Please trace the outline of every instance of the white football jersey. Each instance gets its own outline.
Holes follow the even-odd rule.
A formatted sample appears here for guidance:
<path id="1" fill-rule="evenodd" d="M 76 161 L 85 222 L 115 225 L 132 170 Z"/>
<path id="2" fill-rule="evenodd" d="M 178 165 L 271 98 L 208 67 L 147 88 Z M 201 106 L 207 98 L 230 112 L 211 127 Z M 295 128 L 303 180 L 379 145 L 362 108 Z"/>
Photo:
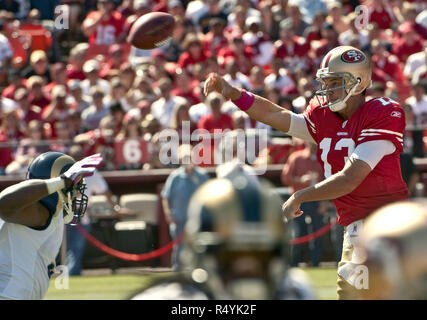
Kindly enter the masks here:
<path id="1" fill-rule="evenodd" d="M 21 300 L 28 299 L 43 299 L 49 287 L 49 278 L 52 273 L 55 266 L 55 260 L 60 248 L 62 242 L 64 226 L 63 213 L 61 209 L 59 213 L 53 216 L 49 225 L 45 230 L 36 230 L 23 225 L 5 222 L 0 219 L 0 300 L 5 299 L 17 299 Z"/>

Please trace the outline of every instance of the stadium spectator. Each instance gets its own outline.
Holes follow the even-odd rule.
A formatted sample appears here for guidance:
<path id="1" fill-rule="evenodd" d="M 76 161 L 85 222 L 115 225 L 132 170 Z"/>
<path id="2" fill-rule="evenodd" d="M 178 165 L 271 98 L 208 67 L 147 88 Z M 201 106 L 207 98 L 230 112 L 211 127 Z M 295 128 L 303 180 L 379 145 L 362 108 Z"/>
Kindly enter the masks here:
<path id="1" fill-rule="evenodd" d="M 25 132 L 25 136 L 20 139 L 13 161 L 6 167 L 6 174 L 24 174 L 26 173 L 31 162 L 39 155 L 50 150 L 49 146 L 46 141 L 47 139 L 43 129 L 43 123 L 38 120 L 31 120 L 26 128 Z"/>
<path id="2" fill-rule="evenodd" d="M 90 92 L 93 100 L 92 104 L 82 112 L 82 123 L 86 130 L 93 130 L 99 127 L 100 122 L 103 118 L 109 114 L 109 110 L 107 106 L 103 103 L 104 95 L 104 91 L 97 87 L 93 87 Z"/>
<path id="3" fill-rule="evenodd" d="M 205 63 L 208 57 L 203 50 L 203 43 L 199 35 L 192 33 L 188 33 L 184 39 L 183 46 L 185 51 L 181 54 L 178 60 L 178 66 L 182 69 L 187 69 L 191 74 L 193 68 L 196 63 Z"/>
<path id="4" fill-rule="evenodd" d="M 338 1 L 333 1 L 327 3 L 328 14 L 326 18 L 326 22 L 333 25 L 336 31 L 340 34 L 348 30 L 349 30 L 350 27 L 345 16 L 343 8 L 342 3 Z"/>
<path id="5" fill-rule="evenodd" d="M 225 65 L 225 71 L 226 73 L 223 78 L 234 86 L 241 88 L 248 89 L 248 90 L 252 89 L 252 86 L 248 77 L 240 71 L 239 66 L 237 61 L 233 59 L 227 59 L 227 61 Z"/>
<path id="6" fill-rule="evenodd" d="M 175 88 L 171 90 L 171 96 L 178 96 L 184 98 L 192 105 L 196 104 L 200 102 L 200 95 L 202 94 L 200 89 L 199 82 L 195 81 L 186 69 L 177 68 L 175 74 Z"/>
<path id="7" fill-rule="evenodd" d="M 42 119 L 41 108 L 37 106 L 31 104 L 29 100 L 29 91 L 25 88 L 19 88 L 15 93 L 14 100 L 18 103 L 18 107 L 16 111 L 19 119 L 23 123 L 23 127 L 26 127 L 30 121 L 35 120 L 39 121 Z"/>
<path id="8" fill-rule="evenodd" d="M 412 80 L 413 75 L 420 69 L 426 66 L 427 66 L 427 43 L 425 43 L 424 48 L 424 50 L 417 53 L 415 53 L 409 56 L 405 64 L 404 70 L 404 74 L 408 79 Z"/>
<path id="9" fill-rule="evenodd" d="M 42 109 L 42 118 L 44 122 L 49 123 L 51 132 L 51 136 L 48 138 L 56 137 L 55 126 L 55 122 L 60 120 L 64 120 L 67 118 L 68 114 L 69 107 L 66 102 L 66 95 L 67 97 L 66 87 L 63 85 L 56 85 L 52 90 L 52 99 L 49 105 Z"/>
<path id="10" fill-rule="evenodd" d="M 395 40 L 392 47 L 392 51 L 398 58 L 401 62 L 405 63 L 409 56 L 415 53 L 421 52 L 423 49 L 423 43 L 421 38 L 416 32 L 414 28 L 413 22 L 406 22 L 400 25 L 398 30 L 401 36 Z"/>
<path id="11" fill-rule="evenodd" d="M 305 70 L 309 70 L 310 66 L 307 60 L 307 53 L 310 48 L 309 43 L 306 42 L 304 38 L 295 35 L 294 28 L 291 21 L 284 20 L 280 25 L 280 39 L 274 43 L 274 58 L 283 60 L 283 67 L 287 69 L 292 73 L 293 73 L 300 68 Z"/>
<path id="12" fill-rule="evenodd" d="M 135 80 L 135 87 L 132 91 L 132 95 L 134 100 L 136 101 L 145 100 L 149 101 L 151 103 L 156 100 L 157 97 L 152 86 L 152 82 L 148 77 L 142 76 L 138 76 Z"/>
<path id="13" fill-rule="evenodd" d="M 172 0 L 167 2 L 167 9 L 168 13 L 174 16 L 174 18 L 185 18 L 185 9 L 181 0 Z"/>
<path id="14" fill-rule="evenodd" d="M 414 163 L 414 157 L 419 155 L 419 153 L 416 149 L 418 144 L 416 140 L 417 138 L 417 134 L 422 138 L 422 132 L 417 132 L 413 126 L 415 122 L 415 116 L 413 112 L 412 107 L 408 104 L 403 104 L 402 107 L 404 110 L 405 114 L 406 130 L 404 134 L 403 140 L 404 144 L 404 152 L 400 156 L 400 161 L 402 176 L 403 179 L 407 185 L 411 198 L 416 196 L 416 187 L 421 177 Z"/>
<path id="15" fill-rule="evenodd" d="M 124 117 L 120 132 L 116 135 L 115 140 L 116 144 L 122 141 L 131 140 L 137 141 L 139 144 L 142 140 L 142 130 L 141 123 L 139 115 L 130 113 L 128 112 Z M 143 159 L 146 155 L 142 154 L 143 150 L 139 149 L 141 152 L 141 158 L 133 162 L 129 160 L 127 162 L 129 163 L 117 163 L 117 170 L 138 170 L 142 168 L 143 163 Z"/>
<path id="16" fill-rule="evenodd" d="M 243 34 L 242 38 L 246 46 L 249 46 L 253 55 L 252 59 L 253 63 L 266 69 L 273 57 L 273 45 L 270 39 L 269 35 L 262 31 L 262 23 L 261 18 L 257 17 L 248 17 L 246 23 L 247 31 Z"/>
<path id="17" fill-rule="evenodd" d="M 180 138 L 180 145 L 184 141 L 191 141 L 191 135 L 193 131 L 197 129 L 197 123 L 193 122 L 190 117 L 189 112 L 189 108 L 190 108 L 188 103 L 181 103 L 176 107 L 171 123 L 171 128 L 177 131 Z M 185 132 L 189 134 L 188 136 L 184 136 Z"/>
<path id="18" fill-rule="evenodd" d="M 109 82 L 99 77 L 100 68 L 100 63 L 96 60 L 92 59 L 85 62 L 83 66 L 83 72 L 85 73 L 86 79 L 81 82 L 82 92 L 83 90 L 83 95 L 89 96 L 91 92 L 92 88 L 96 87 L 103 91 L 103 95 L 107 95 L 111 92 L 111 87 Z"/>
<path id="19" fill-rule="evenodd" d="M 44 86 L 44 90 L 50 94 L 51 94 L 53 88 L 57 85 L 62 85 L 67 87 L 67 80 L 66 65 L 63 63 L 60 62 L 53 64 L 51 68 L 50 69 L 50 77 L 52 81 L 46 85 Z"/>
<path id="20" fill-rule="evenodd" d="M 412 84 L 412 95 L 404 102 L 411 106 L 413 112 L 415 116 L 415 124 L 423 126 L 427 124 L 427 98 L 425 85 L 421 82 Z"/>
<path id="21" fill-rule="evenodd" d="M 284 66 L 282 59 L 274 59 L 272 62 L 272 72 L 265 78 L 264 82 L 266 86 L 271 86 L 278 90 L 280 95 L 283 96 L 290 94 L 296 94 L 296 86 L 294 81 L 288 71 Z"/>
<path id="22" fill-rule="evenodd" d="M 172 34 L 172 39 L 165 44 L 161 49 L 164 52 L 166 60 L 169 62 L 177 62 L 180 56 L 184 51 L 184 49 L 182 45 L 184 38 L 186 34 L 187 25 L 184 19 L 180 18 L 176 18 L 174 28 Z"/>
<path id="23" fill-rule="evenodd" d="M 98 0 L 97 7 L 98 5 L 98 11 L 90 12 L 85 19 L 82 25 L 82 30 L 87 37 L 89 37 L 89 45 L 111 45 L 116 42 L 120 42 L 124 40 L 123 30 L 125 21 L 122 15 L 117 11 L 115 11 L 115 5 L 113 1 L 107 0 Z"/>
<path id="24" fill-rule="evenodd" d="M 201 168 L 194 165 L 192 161 L 193 153 L 191 145 L 186 144 L 179 147 L 178 152 L 180 167 L 172 172 L 168 177 L 161 193 L 163 208 L 166 220 L 169 225 L 170 234 L 172 239 L 176 239 L 184 232 L 184 228 L 187 221 L 188 206 L 192 196 L 197 189 L 209 179 L 209 175 Z M 181 265 L 181 261 L 180 256 L 183 246 L 182 242 L 174 247 L 172 255 L 172 269 L 177 270 Z"/>
<path id="25" fill-rule="evenodd" d="M 138 1 L 130 0 L 123 0 L 120 5 L 117 6 L 116 10 L 125 18 L 127 18 L 133 14 L 135 10 L 135 2 L 137 2 Z"/>
<path id="26" fill-rule="evenodd" d="M 40 11 L 37 9 L 32 9 L 26 18 L 22 23 L 19 28 L 20 32 L 28 37 L 31 43 L 30 52 L 33 52 L 39 50 L 43 51 L 47 53 L 50 51 L 52 52 L 51 56 L 52 60 L 57 61 L 60 57 L 56 56 L 53 46 L 58 45 L 56 41 L 58 35 L 61 31 L 50 26 L 45 22 L 42 21 Z"/>
<path id="27" fill-rule="evenodd" d="M 297 191 L 307 187 L 312 186 L 321 181 L 323 177 L 323 169 L 317 161 L 316 151 L 317 149 L 315 143 L 305 142 L 305 149 L 293 152 L 289 157 L 282 171 L 281 178 L 283 185 L 291 187 L 291 195 Z M 301 210 L 304 211 L 305 216 L 301 216 L 292 220 L 294 228 L 295 236 L 297 238 L 313 232 L 319 229 L 323 226 L 323 218 L 320 210 L 320 202 L 314 201 L 312 202 L 307 202 L 301 205 Z M 323 245 L 322 244 L 323 238 L 319 237 L 310 243 L 310 261 L 312 266 L 318 266 L 321 261 Z M 301 245 L 294 245 L 292 251 L 292 259 L 291 266 L 297 266 L 302 260 L 302 254 L 303 250 Z M 306 218 L 307 214 L 310 218 L 310 225 L 307 225 Z"/>
<path id="28" fill-rule="evenodd" d="M 68 79 L 72 79 L 83 80 L 87 78 L 83 70 L 83 68 L 89 47 L 88 43 L 79 43 L 72 48 L 70 52 L 67 68 L 67 75 Z"/>
<path id="29" fill-rule="evenodd" d="M 247 9 L 244 7 L 240 5 L 236 5 L 233 10 L 233 11 L 230 15 L 229 13 L 228 19 L 230 19 L 230 17 L 234 16 L 234 22 L 230 23 L 230 21 L 226 27 L 225 26 L 224 32 L 226 36 L 229 40 L 236 39 L 241 39 L 246 29 L 246 25 Z"/>
<path id="30" fill-rule="evenodd" d="M 388 52 L 385 44 L 379 40 L 373 40 L 371 43 L 371 47 L 373 67 L 373 74 L 372 81 L 380 81 L 384 84 L 389 83 L 387 82 L 399 83 L 400 86 L 404 85 L 407 81 L 400 66 L 400 62 L 396 56 L 391 54 Z"/>
<path id="31" fill-rule="evenodd" d="M 132 66 L 129 62 L 125 62 L 120 66 L 119 73 L 119 77 L 122 83 L 125 88 L 127 93 L 132 89 L 136 77 L 136 73 Z"/>
<path id="32" fill-rule="evenodd" d="M 91 100 L 88 96 L 84 96 L 82 90 L 81 85 L 81 81 L 76 79 L 71 79 L 73 80 L 68 81 L 68 85 L 67 85 L 69 93 L 69 94 L 66 99 L 66 103 L 71 107 L 81 112 L 90 106 Z"/>
<path id="33" fill-rule="evenodd" d="M 354 11 L 347 16 L 349 29 L 339 34 L 339 41 L 340 45 L 350 45 L 351 40 L 356 36 L 359 41 L 360 45 L 360 49 L 366 47 L 369 43 L 369 39 L 367 35 L 359 30 L 358 27 L 357 22 L 360 18 Z"/>
<path id="34" fill-rule="evenodd" d="M 29 90 L 30 95 L 29 96 L 29 100 L 32 105 L 40 106 L 38 107 L 42 108 L 42 110 L 48 106 L 50 104 L 51 100 L 43 90 L 43 85 L 44 87 L 45 83 L 42 77 L 38 76 L 31 76 L 27 81 L 27 86 Z"/>
<path id="35" fill-rule="evenodd" d="M 220 19 L 222 20 L 224 25 L 227 25 L 227 15 L 224 10 L 223 11 L 219 2 L 215 0 L 205 0 L 206 6 L 207 4 L 207 9 L 208 9 L 206 13 L 202 14 L 198 21 L 198 26 L 200 26 L 202 32 L 205 34 L 209 32 L 209 28 L 211 20 L 215 18 Z"/>
<path id="36" fill-rule="evenodd" d="M 142 138 L 143 131 L 142 131 L 140 115 L 127 112 L 123 119 L 123 127 L 122 125 L 120 131 L 116 136 L 116 140 L 131 139 L 135 139 L 137 140 Z"/>
<path id="37" fill-rule="evenodd" d="M 170 127 L 173 113 L 178 104 L 187 100 L 183 98 L 176 96 L 171 96 L 172 85 L 172 81 L 168 78 L 159 79 L 158 88 L 160 92 L 160 97 L 158 100 L 154 101 L 151 107 L 151 111 L 153 115 L 160 123 L 163 127 L 168 128 Z"/>
<path id="38" fill-rule="evenodd" d="M 322 36 L 321 34 L 321 30 L 326 20 L 326 16 L 328 16 L 323 12 L 319 11 L 314 14 L 312 25 L 306 28 L 303 35 L 303 39 L 304 37 L 306 41 L 311 47 L 313 41 L 317 41 L 321 40 Z"/>
<path id="39" fill-rule="evenodd" d="M 4 81 L 5 83 L 8 70 L 8 68 L 11 64 L 13 56 L 13 53 L 11 45 L 7 37 L 1 33 L 0 34 L 0 81 Z"/>
<path id="40" fill-rule="evenodd" d="M 312 50 L 311 55 L 312 61 L 312 65 L 319 66 L 321 61 L 325 54 L 331 50 L 339 45 L 338 38 L 338 34 L 333 25 L 331 24 L 325 23 L 322 29 L 322 37 L 319 47 L 315 48 L 311 48 Z"/>
<path id="41" fill-rule="evenodd" d="M 8 75 L 8 85 L 3 91 L 1 95 L 3 97 L 13 100 L 17 89 L 22 88 L 26 88 L 26 83 L 27 81 L 23 76 L 20 70 L 13 68 Z"/>
<path id="42" fill-rule="evenodd" d="M 206 98 L 206 103 L 210 110 L 210 114 L 203 117 L 199 120 L 197 125 L 199 129 L 204 129 L 212 133 L 218 130 L 227 130 L 225 129 L 233 130 L 233 120 L 228 114 L 222 113 L 221 108 L 224 102 L 224 100 L 222 96 L 216 93 L 212 93 Z"/>
<path id="43" fill-rule="evenodd" d="M 369 2 L 369 23 L 376 23 L 381 30 L 389 29 L 393 27 L 393 26 L 396 21 L 396 19 L 393 13 L 392 9 L 386 1 L 382 0 L 373 0 Z"/>
<path id="44" fill-rule="evenodd" d="M 114 159 L 114 145 L 115 141 L 114 138 L 116 133 L 117 125 L 114 118 L 109 113 L 106 116 L 102 118 L 97 128 L 93 130 L 86 131 L 82 133 L 75 136 L 73 141 L 77 144 L 81 145 L 83 149 L 85 154 L 101 153 L 103 157 L 103 165 L 98 169 L 103 170 L 116 170 L 116 165 Z"/>
<path id="45" fill-rule="evenodd" d="M 120 72 L 120 67 L 124 61 L 125 57 L 124 56 L 124 51 L 121 45 L 116 43 L 115 43 L 108 48 L 107 59 L 105 63 L 103 65 L 99 73 L 99 76 L 104 79 L 109 79 L 115 76 L 118 76 Z"/>
<path id="46" fill-rule="evenodd" d="M 301 14 L 300 10 L 297 4 L 291 4 L 287 6 L 286 11 L 287 18 L 280 23 L 286 24 L 289 22 L 293 23 L 292 24 L 295 35 L 300 37 L 304 35 L 305 29 L 310 26 L 309 25 L 303 18 Z"/>
<path id="47" fill-rule="evenodd" d="M 248 76 L 253 65 L 254 52 L 250 46 L 246 46 L 242 38 L 240 37 L 236 37 L 229 40 L 229 45 L 219 50 L 217 58 L 218 63 L 221 68 L 225 68 L 229 61 L 236 61 L 238 65 L 239 71 L 245 75 Z"/>
<path id="48" fill-rule="evenodd" d="M 421 10 L 422 7 L 410 2 L 404 1 L 401 6 L 395 6 L 394 10 L 400 11 L 399 13 L 395 14 L 400 23 L 402 24 L 407 21 L 413 22 L 415 31 L 424 39 L 427 39 L 427 25 L 423 25 L 417 18 L 418 13 L 422 14 L 427 7 L 424 4 L 424 10 Z"/>
<path id="49" fill-rule="evenodd" d="M 19 121 L 14 110 L 9 111 L 2 111 L 1 115 L 0 132 L 0 174 L 4 175 L 7 165 L 13 161 L 15 145 L 25 136 L 19 125 Z"/>
<path id="50" fill-rule="evenodd" d="M 116 103 L 120 103 L 124 111 L 125 112 L 129 111 L 132 107 L 132 104 L 129 104 L 127 99 L 126 98 L 126 89 L 118 76 L 110 80 L 111 88 L 110 94 L 105 97 L 104 100 L 105 105 L 108 107 Z"/>
<path id="51" fill-rule="evenodd" d="M 204 51 L 207 56 L 212 57 L 216 57 L 221 49 L 228 45 L 228 41 L 224 34 L 224 28 L 225 26 L 224 21 L 218 18 L 214 18 L 210 20 L 209 27 L 209 31 L 203 38 Z"/>
<path id="52" fill-rule="evenodd" d="M 71 129 L 68 125 L 68 121 L 66 120 L 60 120 L 55 122 L 54 126 L 54 130 L 56 134 L 56 138 L 54 138 L 50 144 L 50 150 L 52 151 L 63 152 L 61 153 L 67 152 L 67 155 L 71 147 L 72 143 Z"/>
<path id="53" fill-rule="evenodd" d="M 50 74 L 49 69 L 48 71 L 49 63 L 48 58 L 46 52 L 45 52 L 41 50 L 37 50 L 33 52 L 32 51 L 30 58 L 30 64 L 27 68 L 23 70 L 24 78 L 28 78 L 32 76 L 39 76 L 43 78 L 46 84 L 52 81 Z"/>
<path id="54" fill-rule="evenodd" d="M 251 69 L 251 70 L 249 78 L 251 83 L 252 91 L 259 95 L 264 96 L 265 92 L 265 75 L 264 71 L 260 66 L 256 65 Z"/>
<path id="55" fill-rule="evenodd" d="M 269 0 L 267 0 L 259 3 L 259 10 L 261 14 L 261 19 L 263 23 L 263 30 L 269 35 L 273 42 L 279 38 L 279 23 L 278 21 L 274 19 L 274 15 L 272 9 L 273 5 L 273 1 Z"/>
<path id="56" fill-rule="evenodd" d="M 84 128 L 82 124 L 81 113 L 78 109 L 70 109 L 68 112 L 67 123 L 70 130 L 70 134 L 73 139 L 78 135 L 84 132 Z"/>

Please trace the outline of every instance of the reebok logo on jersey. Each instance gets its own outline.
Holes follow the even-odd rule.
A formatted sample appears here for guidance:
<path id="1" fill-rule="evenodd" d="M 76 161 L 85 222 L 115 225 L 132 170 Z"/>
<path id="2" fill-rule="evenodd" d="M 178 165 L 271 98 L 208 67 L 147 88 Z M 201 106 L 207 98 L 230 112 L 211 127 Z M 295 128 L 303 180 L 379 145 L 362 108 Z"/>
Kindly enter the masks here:
<path id="1" fill-rule="evenodd" d="M 401 118 L 402 115 L 401 112 L 397 111 L 393 111 L 391 114 L 392 118 L 393 117 Z"/>

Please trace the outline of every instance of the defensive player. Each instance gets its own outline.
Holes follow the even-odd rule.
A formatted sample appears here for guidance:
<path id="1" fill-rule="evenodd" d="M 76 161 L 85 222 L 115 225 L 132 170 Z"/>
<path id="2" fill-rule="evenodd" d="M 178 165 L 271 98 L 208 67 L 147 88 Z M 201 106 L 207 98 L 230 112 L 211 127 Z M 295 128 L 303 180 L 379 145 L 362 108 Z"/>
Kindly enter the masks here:
<path id="1" fill-rule="evenodd" d="M 346 227 L 345 232 L 342 259 L 338 266 L 338 299 L 351 299 L 356 297 L 357 291 L 354 286 L 355 273 L 359 262 L 360 248 L 356 243 L 364 219 L 376 209 L 387 203 L 408 198 L 408 190 L 401 176 L 399 158 L 402 148 L 405 119 L 404 111 L 398 103 L 388 98 L 377 98 L 367 101 L 365 97 L 366 89 L 370 86 L 372 69 L 370 58 L 361 51 L 351 46 L 341 46 L 333 49 L 325 55 L 317 72 L 317 78 L 321 86 L 303 114 L 292 113 L 263 98 L 230 85 L 217 74 L 211 74 L 205 82 L 204 92 L 218 91 L 225 97 L 230 99 L 253 119 L 260 121 L 286 133 L 316 143 L 318 159 L 324 169 L 325 180 L 311 187 L 303 189 L 293 194 L 283 205 L 283 212 L 288 219 L 301 215 L 300 205 L 305 202 L 332 199 L 338 211 L 338 222 Z"/>
<path id="2" fill-rule="evenodd" d="M 211 179 L 200 187 L 190 199 L 182 253 L 178 256 L 180 260 L 180 272 L 170 279 L 164 278 L 132 298 L 143 300 L 151 299 L 156 300 L 205 300 L 209 299 L 222 300 L 271 300 L 314 299 L 313 291 L 304 272 L 298 269 L 289 269 L 289 248 L 287 227 L 282 222 L 281 199 L 270 187 L 262 182 L 255 184 L 244 174 L 237 174 L 227 179 Z"/>
<path id="3" fill-rule="evenodd" d="M 95 169 L 101 162 L 102 158 L 99 154 L 93 155 L 77 162 L 71 157 L 59 152 L 48 152 L 40 155 L 32 162 L 28 170 L 27 180 L 7 188 L 0 193 L 0 299 L 43 299 L 49 287 L 49 278 L 55 266 L 55 260 L 62 242 L 64 223 L 77 224 L 85 212 L 88 199 L 84 194 L 85 186 L 83 177 L 92 175 Z"/>
<path id="4" fill-rule="evenodd" d="M 413 201 L 406 201 L 394 203 L 383 207 L 373 213 L 367 220 L 361 235 L 361 245 L 366 251 L 364 264 L 367 268 L 368 272 L 360 276 L 360 284 L 366 281 L 370 289 L 361 291 L 362 299 L 375 299 L 390 300 L 394 299 L 405 300 L 427 300 L 427 245 L 427 199 L 418 198 L 417 202 Z"/>

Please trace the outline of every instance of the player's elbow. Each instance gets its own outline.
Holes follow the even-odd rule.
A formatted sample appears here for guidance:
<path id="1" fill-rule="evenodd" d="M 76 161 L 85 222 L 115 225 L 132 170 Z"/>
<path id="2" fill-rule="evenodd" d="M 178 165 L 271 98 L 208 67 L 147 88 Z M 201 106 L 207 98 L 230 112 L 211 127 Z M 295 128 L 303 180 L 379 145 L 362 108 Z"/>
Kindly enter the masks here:
<path id="1" fill-rule="evenodd" d="M 343 192 L 345 192 L 345 194 L 348 194 L 352 192 L 362 183 L 363 179 L 362 180 L 360 176 L 358 176 L 344 172 L 341 172 L 341 175 Z"/>
<path id="2" fill-rule="evenodd" d="M 0 199 L 0 219 L 1 219 L 6 222 L 12 222 L 12 217 L 15 215 L 16 211 L 17 210 L 10 209 L 2 206 L 2 203 Z"/>

